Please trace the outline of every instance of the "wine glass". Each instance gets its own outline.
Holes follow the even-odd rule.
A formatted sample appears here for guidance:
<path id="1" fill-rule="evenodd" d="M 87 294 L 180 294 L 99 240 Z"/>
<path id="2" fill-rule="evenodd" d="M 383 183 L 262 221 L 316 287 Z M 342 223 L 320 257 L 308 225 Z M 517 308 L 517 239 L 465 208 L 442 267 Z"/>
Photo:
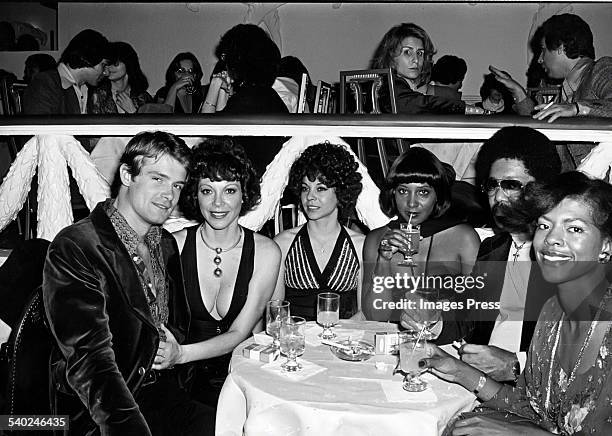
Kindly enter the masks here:
<path id="1" fill-rule="evenodd" d="M 425 369 L 420 368 L 418 362 L 422 359 L 427 358 L 426 345 L 426 340 L 420 335 L 409 339 L 405 342 L 399 345 L 399 354 L 401 371 L 405 373 L 405 377 L 403 383 L 403 389 L 410 392 L 423 392 L 427 387 L 427 382 L 421 379 L 420 376 Z"/>
<path id="2" fill-rule="evenodd" d="M 420 233 L 420 225 L 412 225 L 408 223 L 400 223 L 400 229 L 404 234 L 408 241 L 407 247 L 403 251 L 404 259 L 398 262 L 398 266 L 405 266 L 412 267 L 416 265 L 414 261 L 412 256 L 418 253 L 419 249 Z"/>
<path id="3" fill-rule="evenodd" d="M 282 320 L 288 317 L 290 313 L 289 307 L 290 303 L 284 300 L 272 300 L 267 303 L 266 310 L 266 333 L 274 339 L 272 344 L 275 348 L 279 348 L 280 344 L 279 338 L 279 334 Z"/>
<path id="4" fill-rule="evenodd" d="M 339 303 L 340 297 L 337 293 L 326 292 L 318 295 L 317 302 L 317 323 L 325 329 L 319 335 L 320 338 L 328 340 L 336 338 L 336 334 L 330 329 L 339 322 Z"/>
<path id="5" fill-rule="evenodd" d="M 306 321 L 303 317 L 293 316 L 285 317 L 281 322 L 280 331 L 280 352 L 287 357 L 287 361 L 281 365 L 282 370 L 286 372 L 294 372 L 302 370 L 302 365 L 296 361 L 298 356 L 302 355 L 305 349 L 305 331 Z"/>

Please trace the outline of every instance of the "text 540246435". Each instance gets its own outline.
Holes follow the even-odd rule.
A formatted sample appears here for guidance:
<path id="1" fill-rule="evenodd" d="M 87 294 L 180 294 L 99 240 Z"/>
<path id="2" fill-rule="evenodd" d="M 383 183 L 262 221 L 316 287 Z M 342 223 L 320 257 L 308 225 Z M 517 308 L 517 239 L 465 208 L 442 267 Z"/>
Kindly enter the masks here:
<path id="1" fill-rule="evenodd" d="M 68 429 L 69 423 L 69 417 L 66 415 L 0 415 L 0 430 L 41 430 Z"/>

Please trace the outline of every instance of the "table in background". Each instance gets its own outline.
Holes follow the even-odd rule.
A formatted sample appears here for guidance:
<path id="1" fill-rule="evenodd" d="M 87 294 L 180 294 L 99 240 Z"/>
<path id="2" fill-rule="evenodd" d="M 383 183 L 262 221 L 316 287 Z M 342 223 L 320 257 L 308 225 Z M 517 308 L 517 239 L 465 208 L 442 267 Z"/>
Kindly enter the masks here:
<path id="1" fill-rule="evenodd" d="M 375 356 L 364 362 L 350 362 L 342 360 L 333 355 L 328 346 L 321 345 L 317 346 L 307 345 L 315 339 L 309 336 L 303 358 L 327 369 L 302 381 L 296 382 L 261 368 L 265 363 L 242 357 L 242 349 L 253 341 L 252 337 L 235 348 L 231 363 L 231 370 L 223 387 L 219 401 L 216 422 L 216 436 L 223 436 L 285 436 L 289 435 L 342 436 L 400 436 L 431 436 L 441 434 L 448 422 L 459 413 L 472 409 L 476 402 L 475 396 L 460 386 L 442 381 L 432 376 L 427 378 L 437 397 L 437 401 L 426 403 L 417 400 L 409 402 L 389 402 L 381 385 L 380 380 L 392 380 L 400 385 L 403 378 L 402 374 L 391 375 L 398 359 L 394 356 Z M 397 331 L 397 325 L 379 322 L 342 320 L 336 329 L 342 339 L 344 329 L 357 329 L 365 331 L 363 339 L 373 344 L 373 336 L 375 331 Z M 376 360 L 387 363 L 382 370 L 375 368 Z M 405 393 L 412 396 L 420 394 Z"/>

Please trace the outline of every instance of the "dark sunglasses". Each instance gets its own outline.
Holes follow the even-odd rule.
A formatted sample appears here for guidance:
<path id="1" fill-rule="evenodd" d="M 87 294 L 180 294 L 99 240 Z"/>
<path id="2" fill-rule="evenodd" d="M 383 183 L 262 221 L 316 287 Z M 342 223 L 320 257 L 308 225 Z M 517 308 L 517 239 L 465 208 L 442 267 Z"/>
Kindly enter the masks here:
<path id="1" fill-rule="evenodd" d="M 489 178 L 482 184 L 482 191 L 490 196 L 494 195 L 497 189 L 500 188 L 503 190 L 506 195 L 515 195 L 521 192 L 524 187 L 523 183 L 518 180 L 510 179 L 506 179 L 498 180 L 493 178 Z"/>

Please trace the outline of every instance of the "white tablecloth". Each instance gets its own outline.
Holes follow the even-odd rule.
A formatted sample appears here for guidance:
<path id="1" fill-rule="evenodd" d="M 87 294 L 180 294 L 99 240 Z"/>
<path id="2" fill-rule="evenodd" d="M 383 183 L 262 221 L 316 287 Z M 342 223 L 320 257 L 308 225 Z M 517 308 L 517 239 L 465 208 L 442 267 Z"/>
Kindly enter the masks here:
<path id="1" fill-rule="evenodd" d="M 471 410 L 475 403 L 475 396 L 460 386 L 442 381 L 429 374 L 427 378 L 437 398 L 434 402 L 422 402 L 418 394 L 405 393 L 412 401 L 389 402 L 381 385 L 381 381 L 392 380 L 400 386 L 403 378 L 401 374 L 392 375 L 397 360 L 396 356 L 374 356 L 365 362 L 348 362 L 339 359 L 331 353 L 329 347 L 322 345 L 314 346 L 315 338 L 307 336 L 307 345 L 303 358 L 327 369 L 303 381 L 295 382 L 261 368 L 263 363 L 242 357 L 242 349 L 254 340 L 250 339 L 237 347 L 232 358 L 231 371 L 223 387 L 219 401 L 216 422 L 216 436 L 223 436 L 285 436 L 289 435 L 342 436 L 395 436 L 424 436 L 441 434 L 447 422 L 459 413 Z M 341 320 L 341 325 L 336 329 L 342 339 L 344 328 L 365 330 L 363 339 L 373 344 L 373 331 L 395 331 L 396 325 L 367 321 L 360 322 Z M 376 369 L 375 361 L 385 362 L 384 369 Z M 356 338 L 353 330 L 352 337 Z"/>

